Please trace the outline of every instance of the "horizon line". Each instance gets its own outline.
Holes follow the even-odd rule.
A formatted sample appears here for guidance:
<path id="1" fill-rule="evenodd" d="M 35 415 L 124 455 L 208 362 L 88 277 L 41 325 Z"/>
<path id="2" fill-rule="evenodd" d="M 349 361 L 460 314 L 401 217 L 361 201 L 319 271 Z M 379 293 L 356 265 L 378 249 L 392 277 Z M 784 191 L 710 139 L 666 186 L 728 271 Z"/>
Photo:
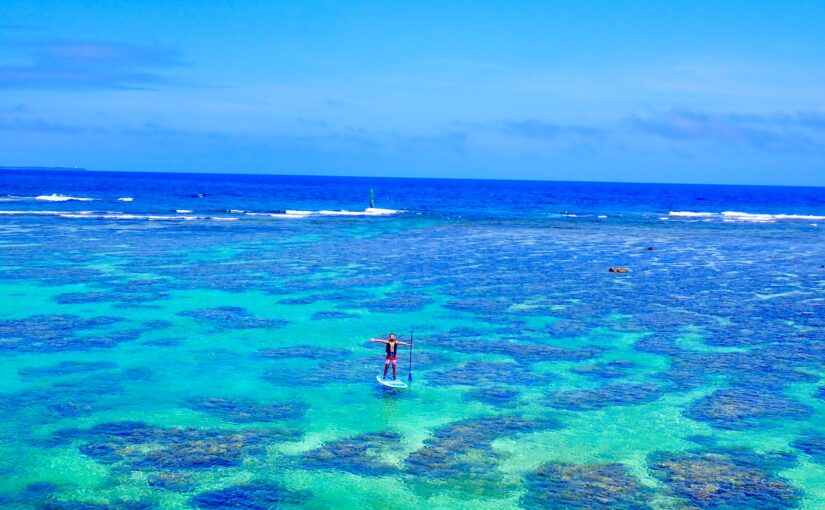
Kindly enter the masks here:
<path id="1" fill-rule="evenodd" d="M 254 177 L 259 176 L 297 177 L 387 179 L 407 180 L 434 180 L 449 181 L 453 180 L 470 181 L 519 182 L 547 182 L 570 183 L 611 184 L 638 184 L 661 185 L 694 186 L 764 187 L 799 188 L 825 188 L 825 184 L 820 185 L 812 184 L 771 184 L 737 183 L 687 182 L 637 181 L 568 180 L 562 179 L 519 179 L 497 178 L 467 177 L 432 177 L 360 175 L 297 174 L 289 173 L 253 173 L 237 172 L 229 173 L 205 171 L 191 171 L 139 170 L 140 171 L 91 169 L 77 166 L 48 166 L 0 165 L 0 172 L 5 171 L 68 172 L 132 174 L 205 175 L 238 176 Z"/>

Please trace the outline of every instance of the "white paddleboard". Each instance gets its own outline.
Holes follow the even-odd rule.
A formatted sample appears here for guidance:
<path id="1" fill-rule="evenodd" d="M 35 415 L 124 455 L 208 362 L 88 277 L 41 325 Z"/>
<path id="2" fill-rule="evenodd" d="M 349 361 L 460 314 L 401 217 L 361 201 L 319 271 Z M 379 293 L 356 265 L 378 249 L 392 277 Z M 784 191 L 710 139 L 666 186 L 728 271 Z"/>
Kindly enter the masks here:
<path id="1" fill-rule="evenodd" d="M 375 377 L 377 381 L 384 386 L 392 388 L 400 389 L 404 389 L 408 387 L 408 385 L 400 380 L 385 380 L 380 375 Z"/>

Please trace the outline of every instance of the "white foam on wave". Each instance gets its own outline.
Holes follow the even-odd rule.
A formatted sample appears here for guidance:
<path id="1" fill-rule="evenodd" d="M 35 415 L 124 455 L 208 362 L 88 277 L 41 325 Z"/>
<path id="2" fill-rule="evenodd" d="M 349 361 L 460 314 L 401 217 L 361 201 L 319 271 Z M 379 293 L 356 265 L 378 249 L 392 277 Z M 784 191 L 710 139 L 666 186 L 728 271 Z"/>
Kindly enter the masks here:
<path id="1" fill-rule="evenodd" d="M 139 220 L 167 221 L 190 220 L 236 221 L 241 218 L 237 216 L 189 216 L 194 210 L 186 209 L 175 209 L 176 215 L 135 214 L 115 211 L 67 211 L 21 210 L 0 210 L 0 215 L 23 215 L 56 216 L 69 219 Z M 281 218 L 296 219 L 317 216 L 380 216 L 394 214 L 404 211 L 388 209 L 368 208 L 362 211 L 334 210 L 308 211 L 304 210 L 286 210 L 282 212 L 250 212 L 238 210 L 227 210 L 231 214 L 241 214 L 248 216 L 283 219 Z"/>
<path id="2" fill-rule="evenodd" d="M 125 202 L 130 202 L 134 201 L 134 198 L 132 197 L 121 197 L 116 200 L 120 201 Z"/>
<path id="3" fill-rule="evenodd" d="M 703 212 L 681 211 L 670 211 L 668 216 L 681 217 L 711 217 L 715 215 L 715 213 Z"/>
<path id="4" fill-rule="evenodd" d="M 93 198 L 77 197 L 55 194 L 49 195 L 40 195 L 33 198 L 36 200 L 55 202 L 76 201 L 91 201 L 96 200 Z"/>
<path id="5" fill-rule="evenodd" d="M 750 213 L 734 211 L 724 211 L 720 213 L 684 211 L 672 211 L 668 213 L 670 217 L 693 218 L 700 218 L 706 221 L 713 219 L 720 219 L 724 222 L 730 223 L 739 222 L 771 223 L 782 220 L 797 221 L 812 221 L 825 219 L 825 216 L 814 215 L 786 214 Z"/>
<path id="6" fill-rule="evenodd" d="M 2 210 L 0 213 L 2 215 L 59 215 L 63 213 L 60 211 L 36 211 L 14 210 Z"/>
<path id="7" fill-rule="evenodd" d="M 367 208 L 361 211 L 343 210 L 320 210 L 316 211 L 306 210 L 291 210 L 287 209 L 282 212 L 267 213 L 249 212 L 244 213 L 248 216 L 266 216 L 276 218 L 304 218 L 316 216 L 379 216 L 396 214 L 404 211 L 399 210 L 378 208 Z"/>
<path id="8" fill-rule="evenodd" d="M 398 210 L 378 208 L 367 208 L 362 211 L 336 210 L 324 210 L 318 211 L 318 214 L 326 216 L 376 216 L 396 214 L 403 211 Z"/>
<path id="9" fill-rule="evenodd" d="M 598 215 L 597 218 L 600 219 L 606 219 L 609 217 L 606 215 Z"/>
<path id="10" fill-rule="evenodd" d="M 756 222 L 774 222 L 779 215 L 747 213 L 734 211 L 725 211 L 721 213 L 724 221 L 730 222 L 733 221 Z"/>

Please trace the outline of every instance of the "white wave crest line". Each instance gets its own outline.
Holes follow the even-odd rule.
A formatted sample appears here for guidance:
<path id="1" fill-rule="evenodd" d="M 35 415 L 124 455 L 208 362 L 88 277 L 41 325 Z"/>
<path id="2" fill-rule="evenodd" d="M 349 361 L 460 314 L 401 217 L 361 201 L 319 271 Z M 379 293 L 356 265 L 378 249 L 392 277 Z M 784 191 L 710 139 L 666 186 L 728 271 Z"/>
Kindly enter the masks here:
<path id="1" fill-rule="evenodd" d="M 116 200 L 120 201 L 125 202 L 130 202 L 134 201 L 134 198 L 132 197 L 121 197 Z"/>
<path id="2" fill-rule="evenodd" d="M 709 218 L 719 218 L 726 222 L 762 222 L 767 223 L 774 222 L 778 220 L 788 220 L 813 221 L 825 219 L 825 216 L 804 214 L 779 214 L 757 213 L 750 213 L 734 211 L 724 211 L 720 213 L 685 211 L 671 211 L 668 213 L 670 217 L 695 218 L 701 218 L 706 220 Z"/>
<path id="3" fill-rule="evenodd" d="M 35 200 L 48 201 L 54 202 L 77 201 L 92 201 L 97 199 L 92 198 L 82 197 L 77 197 L 55 194 L 49 195 L 41 195 L 34 197 Z"/>
<path id="4" fill-rule="evenodd" d="M 715 215 L 715 213 L 703 212 L 681 211 L 670 211 L 668 216 L 681 217 L 711 217 Z"/>

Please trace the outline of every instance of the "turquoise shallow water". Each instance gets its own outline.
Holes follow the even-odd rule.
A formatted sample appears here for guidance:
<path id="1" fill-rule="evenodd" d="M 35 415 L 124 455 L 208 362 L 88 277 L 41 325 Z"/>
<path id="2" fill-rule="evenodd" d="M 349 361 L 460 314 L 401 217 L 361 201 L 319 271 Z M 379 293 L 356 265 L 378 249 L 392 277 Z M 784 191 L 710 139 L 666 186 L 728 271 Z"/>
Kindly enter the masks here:
<path id="1" fill-rule="evenodd" d="M 765 508 L 825 508 L 825 366 L 822 307 L 825 240 L 814 220 L 728 223 L 662 215 L 613 217 L 467 218 L 460 214 L 418 214 L 412 211 L 384 216 L 311 216 L 299 219 L 171 222 L 16 215 L 0 218 L 0 348 L 3 416 L 0 426 L 0 502 L 4 508 Z M 413 383 L 405 392 L 382 388 L 373 379 L 383 367 L 383 349 L 367 340 L 393 331 L 405 338 L 414 330 Z M 410 358 L 401 352 L 399 377 L 407 379 Z M 607 273 L 608 266 L 630 266 L 629 274 Z"/>

